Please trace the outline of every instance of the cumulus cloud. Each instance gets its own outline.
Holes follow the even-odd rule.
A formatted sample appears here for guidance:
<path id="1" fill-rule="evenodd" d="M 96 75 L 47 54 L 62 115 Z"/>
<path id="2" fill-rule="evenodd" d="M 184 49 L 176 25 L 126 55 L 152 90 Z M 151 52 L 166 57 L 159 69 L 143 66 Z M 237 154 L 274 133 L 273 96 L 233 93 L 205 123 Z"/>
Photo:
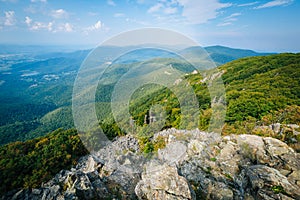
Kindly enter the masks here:
<path id="1" fill-rule="evenodd" d="M 274 7 L 278 6 L 282 6 L 290 4 L 295 0 L 273 0 L 259 6 L 255 7 L 255 9 L 260 9 Z"/>
<path id="2" fill-rule="evenodd" d="M 87 28 L 88 31 L 92 31 L 101 29 L 103 25 L 101 21 L 100 20 L 98 21 L 93 25 Z"/>
<path id="3" fill-rule="evenodd" d="M 97 21 L 97 22 L 93 27 L 95 30 L 100 29 L 102 26 L 102 22 L 101 21 Z"/>
<path id="4" fill-rule="evenodd" d="M 32 21 L 32 19 L 30 17 L 26 16 L 25 18 L 25 22 L 29 27 L 31 25 Z"/>
<path id="5" fill-rule="evenodd" d="M 73 27 L 70 23 L 66 23 L 65 22 L 64 27 L 65 32 L 73 32 Z"/>
<path id="6" fill-rule="evenodd" d="M 158 14 L 164 15 L 177 14 L 184 18 L 185 22 L 191 24 L 200 24 L 205 23 L 209 20 L 216 18 L 220 12 L 221 9 L 231 6 L 233 4 L 227 3 L 220 3 L 219 0 L 203 0 L 199 1 L 191 0 L 162 0 L 150 7 L 147 12 L 151 14 L 160 15 Z M 163 18 L 164 17 L 158 16 L 159 18 Z"/>
<path id="7" fill-rule="evenodd" d="M 186 18 L 187 21 L 191 24 L 200 24 L 205 23 L 209 20 L 216 18 L 219 13 L 220 9 L 228 7 L 232 5 L 233 4 L 227 3 L 221 3 L 217 0 L 196 1 L 192 0 L 178 0 L 178 3 L 183 7 L 182 16 Z"/>
<path id="8" fill-rule="evenodd" d="M 53 29 L 53 22 L 49 22 L 46 27 L 48 30 L 48 31 L 52 31 Z"/>
<path id="9" fill-rule="evenodd" d="M 107 31 L 109 30 L 109 28 L 104 26 L 104 23 L 102 21 L 98 20 L 96 23 L 90 26 L 83 29 L 83 33 L 87 35 L 89 35 L 90 32 L 102 30 Z"/>
<path id="10" fill-rule="evenodd" d="M 16 22 L 15 16 L 15 12 L 13 11 L 5 11 L 7 12 L 3 12 L 5 13 L 5 17 L 4 24 L 6 26 L 13 26 Z"/>
<path id="11" fill-rule="evenodd" d="M 46 23 L 42 22 L 35 21 L 35 23 L 28 15 L 27 17 L 26 15 L 25 20 L 24 22 L 26 23 L 30 30 L 47 30 L 52 31 L 53 22 Z"/>
<path id="12" fill-rule="evenodd" d="M 59 10 L 55 10 L 51 11 L 51 15 L 52 17 L 57 19 L 66 18 L 68 17 L 68 12 L 67 12 L 63 9 L 57 9 Z"/>
<path id="13" fill-rule="evenodd" d="M 67 32 L 67 33 L 75 31 L 73 29 L 73 25 L 72 25 L 69 23 L 63 23 L 58 25 L 53 29 L 52 33 L 53 31 L 53 33 L 60 32 Z"/>
<path id="14" fill-rule="evenodd" d="M 61 23 L 57 24 L 55 21 L 47 22 L 43 22 L 35 21 L 29 17 L 27 15 L 25 18 L 25 22 L 29 28 L 29 30 L 36 31 L 48 31 L 53 33 L 60 32 L 74 32 L 73 25 L 69 23 Z"/>
<path id="15" fill-rule="evenodd" d="M 46 23 L 40 22 L 36 22 L 32 23 L 32 24 L 30 28 L 30 30 L 34 30 L 36 31 L 41 30 L 45 30 L 52 31 L 53 29 L 53 22 Z"/>

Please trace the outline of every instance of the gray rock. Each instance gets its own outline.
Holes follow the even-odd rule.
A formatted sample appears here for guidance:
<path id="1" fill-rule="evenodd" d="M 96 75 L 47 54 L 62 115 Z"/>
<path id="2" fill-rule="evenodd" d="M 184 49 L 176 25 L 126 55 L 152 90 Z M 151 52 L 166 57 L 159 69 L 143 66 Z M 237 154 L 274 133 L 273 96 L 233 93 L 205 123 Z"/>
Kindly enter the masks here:
<path id="1" fill-rule="evenodd" d="M 264 143 L 265 141 L 266 149 L 267 153 L 272 157 L 277 157 L 290 152 L 294 153 L 294 150 L 292 149 L 285 143 L 276 139 L 269 137 L 265 138 L 263 138 Z"/>
<path id="2" fill-rule="evenodd" d="M 191 190 L 187 181 L 184 177 L 179 175 L 176 166 L 171 166 L 167 164 L 163 164 L 161 165 L 155 162 L 151 162 L 147 164 L 146 171 L 142 175 L 142 180 L 136 185 L 135 191 L 139 199 L 187 199 L 185 200 L 191 199 L 195 199 L 195 195 Z"/>
<path id="3" fill-rule="evenodd" d="M 270 127 L 273 131 L 275 134 L 279 134 L 281 129 L 281 124 L 279 123 L 274 123 L 276 124 L 271 124 Z"/>
<path id="4" fill-rule="evenodd" d="M 256 162 L 262 164 L 267 164 L 269 161 L 269 157 L 266 155 L 265 144 L 262 138 L 263 137 L 261 137 L 254 135 L 239 135 L 237 138 L 237 144 L 239 145 L 241 152 L 242 153 L 244 157 L 249 158 L 251 161 Z"/>
<path id="5" fill-rule="evenodd" d="M 300 199 L 300 188 L 296 185 L 293 184 L 288 181 L 287 177 L 283 176 L 278 170 L 262 165 L 253 165 L 255 166 L 250 166 L 247 172 L 247 176 L 249 177 L 249 180 L 251 187 L 247 189 L 251 191 L 251 193 L 256 193 L 256 198 L 259 199 L 267 199 L 271 198 L 276 199 L 280 199 L 279 194 L 290 197 L 296 199 Z"/>
<path id="6" fill-rule="evenodd" d="M 234 196 L 234 194 L 232 190 L 226 184 L 221 182 L 217 182 L 210 188 L 212 189 L 207 191 L 210 191 L 210 195 L 211 199 L 229 200 L 232 200 Z"/>
<path id="7" fill-rule="evenodd" d="M 42 184 L 40 188 L 32 189 L 25 189 L 18 191 L 13 191 L 6 194 L 0 199 L 26 199 L 30 200 L 41 199 L 68 199 L 72 200 L 83 199 L 199 199 L 223 199 L 246 200 L 263 199 L 267 200 L 282 199 L 300 200 L 300 154 L 296 152 L 286 144 L 276 139 L 269 137 L 265 138 L 254 135 L 233 135 L 222 137 L 218 134 L 202 132 L 197 129 L 192 131 L 169 129 L 160 132 L 154 135 L 153 142 L 159 137 L 165 138 L 166 147 L 158 150 L 157 155 L 149 159 L 143 156 L 136 138 L 130 135 L 118 138 L 113 142 L 98 151 L 83 157 L 79 160 L 77 166 L 69 170 L 62 170 L 46 183 Z"/>
<path id="8" fill-rule="evenodd" d="M 187 156 L 187 149 L 186 145 L 179 141 L 175 141 L 175 142 L 168 143 L 166 147 L 163 149 L 159 149 L 158 152 L 158 158 L 163 161 L 169 164 L 177 164 L 183 161 Z"/>
<path id="9" fill-rule="evenodd" d="M 224 174 L 228 174 L 233 177 L 237 175 L 238 175 L 239 171 L 240 171 L 239 166 L 239 164 L 242 159 L 242 155 L 241 155 L 237 153 L 238 145 L 235 144 L 231 142 L 227 142 L 227 144 L 220 150 L 220 154 L 218 156 L 217 154 L 216 160 L 218 161 L 220 169 L 221 169 Z"/>

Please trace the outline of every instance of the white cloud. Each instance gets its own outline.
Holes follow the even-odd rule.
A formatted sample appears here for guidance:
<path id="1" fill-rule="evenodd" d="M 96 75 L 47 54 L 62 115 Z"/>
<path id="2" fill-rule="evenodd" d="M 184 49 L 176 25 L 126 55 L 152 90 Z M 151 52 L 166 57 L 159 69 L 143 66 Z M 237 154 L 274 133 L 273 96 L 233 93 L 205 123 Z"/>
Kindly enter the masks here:
<path id="1" fill-rule="evenodd" d="M 94 26 L 94 27 L 96 30 L 101 28 L 102 26 L 102 22 L 101 21 L 97 21 L 97 22 Z"/>
<path id="2" fill-rule="evenodd" d="M 234 13 L 224 18 L 222 23 L 220 23 L 216 26 L 228 26 L 233 24 L 232 22 L 239 20 L 236 18 L 242 14 L 240 13 Z"/>
<path id="3" fill-rule="evenodd" d="M 16 22 L 15 16 L 15 12 L 13 11 L 8 11 L 4 12 L 5 14 L 5 18 L 4 25 L 7 26 L 13 26 Z"/>
<path id="4" fill-rule="evenodd" d="M 178 0 L 178 3 L 183 7 L 182 16 L 185 17 L 189 24 L 201 24 L 205 23 L 209 20 L 216 18 L 219 13 L 220 9 L 228 7 L 232 5 L 233 4 L 227 3 L 221 3 L 217 0 L 196 1 L 192 0 Z"/>
<path id="5" fill-rule="evenodd" d="M 167 14 L 173 14 L 177 12 L 177 8 L 175 7 L 168 7 L 164 9 L 164 13 Z"/>
<path id="6" fill-rule="evenodd" d="M 53 29 L 53 22 L 49 22 L 46 27 L 48 31 L 52 31 Z"/>
<path id="7" fill-rule="evenodd" d="M 29 30 L 36 31 L 43 31 L 41 30 L 48 31 L 53 33 L 60 32 L 74 32 L 73 25 L 69 23 L 56 23 L 55 21 L 47 22 L 43 22 L 35 21 L 29 17 L 27 16 L 26 16 L 24 21 L 27 25 L 29 28 Z"/>
<path id="8" fill-rule="evenodd" d="M 123 13 L 115 13 L 114 16 L 116 18 L 120 17 L 124 17 L 126 15 Z"/>
<path id="9" fill-rule="evenodd" d="M 161 10 L 161 8 L 165 7 L 164 6 L 162 3 L 158 3 L 153 6 L 149 8 L 147 12 L 149 13 L 153 13 L 157 12 Z"/>
<path id="10" fill-rule="evenodd" d="M 31 25 L 32 21 L 32 19 L 30 17 L 26 16 L 25 18 L 25 22 L 29 27 Z"/>
<path id="11" fill-rule="evenodd" d="M 34 31 L 41 30 L 45 30 L 52 31 L 53 29 L 53 22 L 46 23 L 40 22 L 34 22 L 30 28 L 30 30 L 36 30 Z"/>
<path id="12" fill-rule="evenodd" d="M 234 13 L 229 16 L 225 18 L 231 18 L 236 17 L 241 15 L 241 13 Z"/>
<path id="13" fill-rule="evenodd" d="M 67 18 L 69 14 L 63 9 L 57 9 L 59 10 L 55 10 L 51 11 L 51 16 L 54 18 L 59 19 L 63 18 Z"/>
<path id="14" fill-rule="evenodd" d="M 98 21 L 93 25 L 87 28 L 88 31 L 92 31 L 101 29 L 103 25 L 101 21 L 100 20 Z"/>
<path id="15" fill-rule="evenodd" d="M 82 29 L 84 34 L 89 35 L 90 32 L 102 30 L 100 31 L 106 31 L 106 32 L 110 30 L 110 28 L 105 26 L 105 25 L 102 21 L 98 20 L 94 25 L 87 27 L 83 29 Z"/>
<path id="16" fill-rule="evenodd" d="M 64 24 L 65 32 L 73 32 L 73 27 L 70 23 L 66 23 Z"/>
<path id="17" fill-rule="evenodd" d="M 48 1 L 46 0 L 31 0 L 32 3 L 40 2 L 45 3 Z"/>
<path id="18" fill-rule="evenodd" d="M 237 18 L 235 18 L 241 15 L 241 13 L 234 13 L 224 19 L 224 21 L 228 22 L 231 21 L 237 21 Z"/>
<path id="19" fill-rule="evenodd" d="M 274 7 L 278 6 L 282 6 L 290 4 L 295 0 L 272 0 L 274 1 L 270 1 L 262 5 L 255 7 L 255 9 L 260 9 Z"/>
<path id="20" fill-rule="evenodd" d="M 107 0 L 107 4 L 111 6 L 116 6 L 116 3 L 112 0 Z"/>
<path id="21" fill-rule="evenodd" d="M 242 7 L 251 6 L 259 3 L 260 2 L 256 1 L 254 2 L 253 2 L 242 4 L 237 5 L 238 7 Z"/>
<path id="22" fill-rule="evenodd" d="M 224 22 L 217 25 L 218 26 L 228 26 L 233 24 L 230 22 Z"/>
<path id="23" fill-rule="evenodd" d="M 224 22 L 233 22 L 239 20 L 236 18 L 227 18 L 229 19 L 225 19 Z"/>
<path id="24" fill-rule="evenodd" d="M 34 22 L 34 24 L 29 28 L 32 30 L 38 30 L 42 29 L 46 27 L 43 23 L 39 22 Z"/>
<path id="25" fill-rule="evenodd" d="M 75 31 L 73 30 L 73 26 L 69 23 L 63 23 L 58 25 L 53 30 L 52 32 L 54 33 L 61 32 L 65 32 L 67 33 Z"/>

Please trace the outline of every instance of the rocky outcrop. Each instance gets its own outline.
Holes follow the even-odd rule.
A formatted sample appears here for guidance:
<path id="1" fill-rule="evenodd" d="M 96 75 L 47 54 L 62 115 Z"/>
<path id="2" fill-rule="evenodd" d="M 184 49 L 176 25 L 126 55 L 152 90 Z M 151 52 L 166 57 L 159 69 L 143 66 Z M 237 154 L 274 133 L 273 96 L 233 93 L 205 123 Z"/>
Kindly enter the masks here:
<path id="1" fill-rule="evenodd" d="M 287 124 L 273 123 L 275 124 L 271 124 L 268 126 L 256 126 L 254 129 L 254 131 L 260 131 L 269 132 L 273 135 L 284 134 L 282 133 L 290 132 L 295 136 L 300 134 L 300 132 L 298 131 L 300 127 L 296 124 Z"/>
<path id="2" fill-rule="evenodd" d="M 170 129 L 154 134 L 153 141 L 159 138 L 164 140 L 166 145 L 163 149 L 159 149 L 152 157 L 146 156 L 140 151 L 138 140 L 132 136 L 121 137 L 99 151 L 80 159 L 77 166 L 69 170 L 63 170 L 47 183 L 36 189 L 26 189 L 8 194 L 1 199 L 238 199 L 245 199 L 249 200 L 256 199 L 270 200 L 283 199 L 300 199 L 300 155 L 284 143 L 276 139 L 268 137 L 264 138 L 254 135 L 233 135 L 222 137 L 218 134 L 202 132 L 198 130 L 189 131 Z"/>
<path id="3" fill-rule="evenodd" d="M 171 166 L 167 164 L 158 163 L 152 161 L 146 166 L 146 170 L 142 175 L 142 180 L 136 185 L 135 191 L 139 199 L 183 199 L 188 200 L 195 199 L 195 195 L 191 189 L 188 182 L 184 177 L 179 175 L 176 166 Z"/>
<path id="4" fill-rule="evenodd" d="M 127 136 L 116 139 L 116 140 L 99 151 L 87 156 L 81 158 L 78 162 L 77 166 L 69 170 L 61 170 L 54 178 L 37 189 L 28 189 L 8 194 L 2 197 L 2 199 L 66 199 L 115 199 L 136 199 L 135 191 L 135 187 L 140 178 L 143 167 L 144 157 L 140 155 L 138 140 L 131 136 Z"/>

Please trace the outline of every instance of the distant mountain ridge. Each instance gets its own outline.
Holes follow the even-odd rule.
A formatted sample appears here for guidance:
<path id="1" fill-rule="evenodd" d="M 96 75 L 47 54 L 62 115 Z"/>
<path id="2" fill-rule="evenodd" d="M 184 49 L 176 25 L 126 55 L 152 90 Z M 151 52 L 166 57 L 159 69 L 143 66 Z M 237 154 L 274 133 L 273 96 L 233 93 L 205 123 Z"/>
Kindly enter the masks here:
<path id="1" fill-rule="evenodd" d="M 209 54 L 212 60 L 218 64 L 216 65 L 221 65 L 232 61 L 240 58 L 256 56 L 261 56 L 273 54 L 275 53 L 259 53 L 252 50 L 242 49 L 238 49 L 217 45 L 219 46 L 211 46 L 205 47 L 205 49 Z"/>
<path id="2" fill-rule="evenodd" d="M 181 50 L 172 52 L 168 52 L 162 53 L 161 49 L 160 49 L 156 51 L 154 47 L 151 51 L 147 51 L 146 55 L 142 50 L 140 55 L 136 54 L 130 59 L 127 58 L 129 61 L 136 62 L 148 60 L 155 57 L 164 58 L 174 58 L 177 53 L 180 55 L 192 54 L 196 55 L 200 53 L 201 55 L 205 49 L 205 51 L 206 51 L 211 58 L 216 64 L 218 66 L 237 59 L 246 57 L 259 56 L 269 55 L 275 53 L 259 53 L 252 50 L 244 49 L 240 49 L 216 45 L 217 46 L 212 46 L 202 47 L 198 46 L 185 48 Z M 110 53 L 106 55 L 112 54 L 111 55 L 116 53 L 120 51 L 120 48 L 129 50 L 132 48 L 126 47 L 119 47 L 109 46 L 105 47 L 106 46 L 102 47 L 104 50 Z M 143 46 L 139 47 L 136 47 L 137 51 L 139 48 L 143 49 Z M 168 49 L 170 48 L 165 48 Z"/>

